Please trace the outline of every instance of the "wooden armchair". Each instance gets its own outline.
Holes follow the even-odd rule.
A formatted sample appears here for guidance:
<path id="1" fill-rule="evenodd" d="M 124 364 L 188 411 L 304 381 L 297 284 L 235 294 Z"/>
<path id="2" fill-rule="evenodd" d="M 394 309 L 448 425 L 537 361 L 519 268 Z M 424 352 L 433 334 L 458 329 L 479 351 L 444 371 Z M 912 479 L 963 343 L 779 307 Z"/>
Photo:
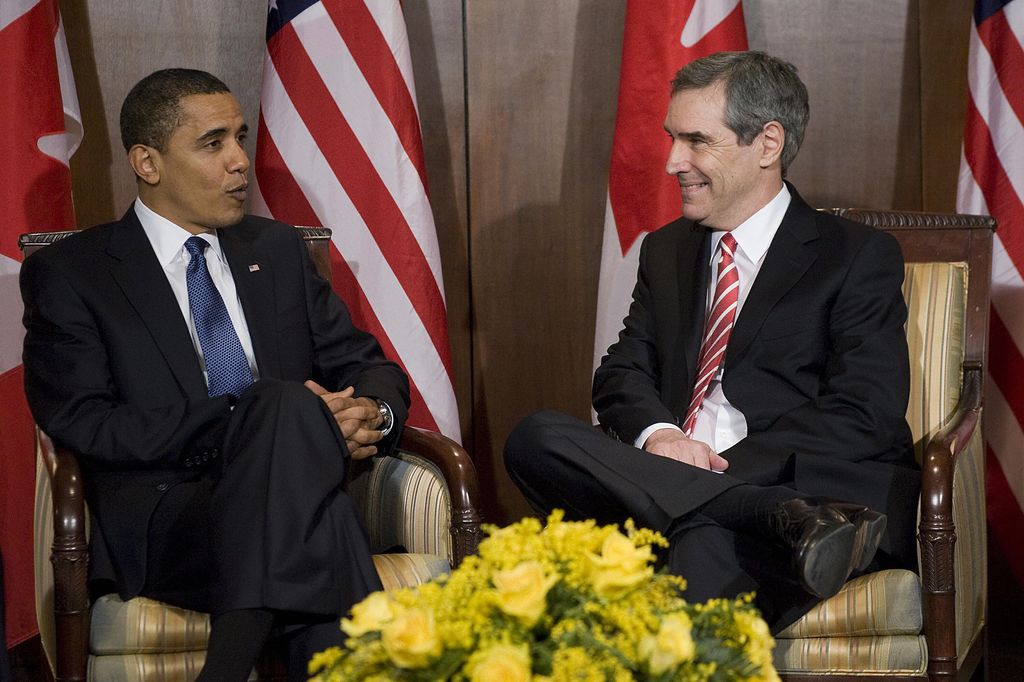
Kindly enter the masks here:
<path id="1" fill-rule="evenodd" d="M 37 482 L 34 518 L 37 616 L 44 650 L 56 680 L 193 680 L 202 667 L 209 628 L 208 616 L 141 597 L 124 602 L 115 595 L 105 595 L 90 606 L 86 583 L 88 559 L 87 515 L 81 471 L 73 452 L 55 446 L 45 433 L 37 431 Z M 406 427 L 395 455 L 354 462 L 348 491 L 364 513 L 372 547 L 403 547 L 406 552 L 375 555 L 373 560 L 386 590 L 421 583 L 448 571 L 474 552 L 480 540 L 479 494 L 475 467 L 465 450 L 455 442 L 438 434 Z M 329 277 L 328 228 L 300 228 L 320 273 Z M 26 255 L 71 233 L 23 234 L 18 243 Z"/>
<path id="2" fill-rule="evenodd" d="M 911 396 L 907 414 L 922 470 L 919 521 L 919 572 L 888 570 L 856 578 L 776 637 L 775 665 L 785 681 L 876 679 L 899 680 L 968 680 L 984 657 L 986 598 L 986 515 L 981 414 L 989 307 L 993 219 L 984 216 L 836 209 L 831 212 L 886 230 L 899 240 L 907 265 L 903 291 L 908 304 L 907 334 L 911 361 Z"/>

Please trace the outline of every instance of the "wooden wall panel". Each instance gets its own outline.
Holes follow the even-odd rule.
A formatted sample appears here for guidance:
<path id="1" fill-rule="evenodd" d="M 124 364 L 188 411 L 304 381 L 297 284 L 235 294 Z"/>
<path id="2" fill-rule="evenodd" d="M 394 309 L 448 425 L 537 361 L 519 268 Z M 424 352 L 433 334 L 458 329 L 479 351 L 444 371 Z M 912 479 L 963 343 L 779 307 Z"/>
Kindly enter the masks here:
<path id="1" fill-rule="evenodd" d="M 589 419 L 589 392 L 597 278 L 625 2 L 507 0 L 501 3 L 471 2 L 467 4 L 467 87 L 469 95 L 470 265 L 472 288 L 474 367 L 474 457 L 495 502 L 486 510 L 492 519 L 509 520 L 529 511 L 503 470 L 502 447 L 507 434 L 522 416 L 546 406 Z"/>
<path id="2" fill-rule="evenodd" d="M 404 7 L 416 87 L 416 98 L 421 124 L 428 179 L 428 188 L 441 252 L 454 380 L 464 443 L 471 448 L 472 399 L 471 395 L 472 363 L 470 304 L 468 210 L 467 199 L 465 73 L 463 42 L 463 0 L 431 0 L 431 2 L 406 2 Z"/>
<path id="3" fill-rule="evenodd" d="M 972 21 L 972 4 L 961 0 L 925 0 L 920 2 L 921 124 L 920 130 L 922 151 L 922 209 L 927 211 L 954 212 L 967 100 L 967 72 L 968 42 Z"/>
<path id="4" fill-rule="evenodd" d="M 821 2 L 817 0 L 762 0 L 744 3 L 750 47 L 774 54 L 795 63 L 810 93 L 811 118 L 801 151 L 791 170 L 790 178 L 808 202 L 818 207 L 847 206 L 912 209 L 921 207 L 920 186 L 919 90 L 916 6 L 918 0 Z"/>
<path id="5" fill-rule="evenodd" d="M 262 6 L 239 0 L 212 3 L 201 0 L 62 0 L 61 5 L 85 131 L 82 146 L 72 160 L 73 186 L 78 224 L 83 228 L 121 216 L 136 195 L 134 179 L 126 163 L 118 126 L 119 108 L 129 89 L 141 78 L 160 68 L 185 67 L 207 70 L 221 78 L 236 95 L 253 130 L 257 120 L 264 45 L 265 17 Z M 255 135 L 251 135 L 247 146 L 251 156 L 255 148 Z"/>

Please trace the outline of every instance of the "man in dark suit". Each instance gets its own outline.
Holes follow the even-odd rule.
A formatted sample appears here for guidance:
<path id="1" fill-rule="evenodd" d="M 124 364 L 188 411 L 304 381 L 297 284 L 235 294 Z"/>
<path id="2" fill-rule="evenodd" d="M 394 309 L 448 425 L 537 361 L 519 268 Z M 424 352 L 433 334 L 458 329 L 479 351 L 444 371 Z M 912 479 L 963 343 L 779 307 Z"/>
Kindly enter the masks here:
<path id="1" fill-rule="evenodd" d="M 57 441 L 80 454 L 93 522 L 90 582 L 96 592 L 117 591 L 123 599 L 141 595 L 212 613 L 212 630 L 202 680 L 244 680 L 275 624 L 289 635 L 290 679 L 303 679 L 310 654 L 341 639 L 336 619 L 366 594 L 380 588 L 361 520 L 342 487 L 349 461 L 392 449 L 401 430 L 408 404 L 408 382 L 399 367 L 385 359 L 375 339 L 354 327 L 345 307 L 316 271 L 295 228 L 243 213 L 249 163 L 242 145 L 248 129 L 237 101 L 221 81 L 204 72 L 172 68 L 152 74 L 133 87 L 121 110 L 121 134 L 138 187 L 138 199 L 121 220 L 80 232 L 27 258 L 21 271 L 27 333 L 24 350 L 26 392 L 37 423 Z"/>
<path id="2" fill-rule="evenodd" d="M 819 599 L 834 594 L 851 573 L 886 565 L 912 565 L 917 478 L 905 413 L 909 391 L 902 258 L 896 241 L 884 233 L 812 210 L 783 178 L 798 149 L 809 114 L 806 91 L 793 66 L 762 53 L 718 53 L 682 68 L 674 80 L 665 128 L 673 142 L 665 170 L 680 181 L 684 217 L 647 236 L 642 246 L 637 284 L 624 328 L 595 373 L 593 403 L 609 438 L 587 424 L 550 411 L 530 416 L 515 429 L 506 446 L 506 464 L 513 478 L 538 510 L 564 506 L 572 515 L 615 521 L 630 516 L 669 535 L 668 567 L 689 580 L 688 597 L 698 600 L 756 590 L 760 607 L 776 631 L 796 619 Z"/>

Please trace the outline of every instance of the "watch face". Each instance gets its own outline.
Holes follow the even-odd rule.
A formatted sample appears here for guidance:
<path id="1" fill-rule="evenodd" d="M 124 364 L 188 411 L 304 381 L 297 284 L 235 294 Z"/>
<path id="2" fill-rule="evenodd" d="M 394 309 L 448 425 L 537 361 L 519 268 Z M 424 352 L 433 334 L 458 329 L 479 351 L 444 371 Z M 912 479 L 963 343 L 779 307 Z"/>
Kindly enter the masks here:
<path id="1" fill-rule="evenodd" d="M 386 403 L 380 400 L 376 400 L 380 415 L 382 419 L 382 423 L 380 426 L 381 430 L 388 430 L 391 426 L 393 417 L 389 407 Z"/>

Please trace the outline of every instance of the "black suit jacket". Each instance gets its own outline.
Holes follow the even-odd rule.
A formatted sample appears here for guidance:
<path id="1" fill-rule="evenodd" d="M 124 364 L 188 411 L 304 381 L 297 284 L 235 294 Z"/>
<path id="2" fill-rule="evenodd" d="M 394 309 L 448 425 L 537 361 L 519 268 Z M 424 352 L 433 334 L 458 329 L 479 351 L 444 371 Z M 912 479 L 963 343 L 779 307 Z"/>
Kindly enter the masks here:
<path id="1" fill-rule="evenodd" d="M 199 463 L 216 460 L 230 413 L 229 398 L 209 396 L 187 326 L 164 273 L 133 209 L 120 220 L 83 231 L 35 253 L 23 263 L 21 278 L 26 330 L 24 357 L 26 394 L 36 422 L 57 442 L 79 453 L 87 479 L 86 494 L 94 517 L 93 556 L 95 577 L 119 578 L 122 593 L 136 594 L 145 577 L 146 533 L 151 514 L 170 485 L 201 476 Z M 400 367 L 385 359 L 374 337 L 354 327 L 346 308 L 316 271 L 298 232 L 288 225 L 248 215 L 238 225 L 217 231 L 245 314 L 260 377 L 300 382 L 312 378 L 331 391 L 354 385 L 357 395 L 381 398 L 393 409 L 396 427 L 380 447 L 384 452 L 396 442 L 407 413 L 408 383 Z"/>
<path id="2" fill-rule="evenodd" d="M 724 362 L 722 386 L 728 401 L 745 415 L 749 435 L 721 454 L 730 462 L 728 475 L 761 485 L 785 484 L 811 495 L 821 495 L 864 503 L 888 515 L 891 532 L 882 549 L 898 556 L 900 563 L 912 564 L 918 481 L 905 414 L 909 392 L 909 365 L 905 333 L 906 308 L 901 291 L 903 259 L 897 242 L 884 232 L 810 209 L 791 186 L 792 200 L 733 328 Z M 594 403 L 600 422 L 631 444 L 647 426 L 657 422 L 678 423 L 689 404 L 703 331 L 711 256 L 709 230 L 681 219 L 648 236 L 642 246 L 637 286 L 624 329 L 595 374 Z"/>

